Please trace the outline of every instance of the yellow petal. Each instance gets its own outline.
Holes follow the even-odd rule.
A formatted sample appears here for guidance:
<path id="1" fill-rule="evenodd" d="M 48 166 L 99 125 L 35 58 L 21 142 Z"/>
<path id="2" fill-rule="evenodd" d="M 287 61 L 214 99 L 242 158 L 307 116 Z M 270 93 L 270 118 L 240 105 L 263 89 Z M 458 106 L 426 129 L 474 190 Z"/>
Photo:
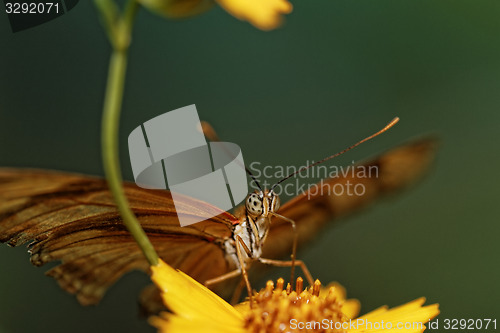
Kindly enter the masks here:
<path id="1" fill-rule="evenodd" d="M 423 332 L 425 329 L 425 323 L 439 314 L 438 304 L 435 304 L 422 307 L 425 302 L 425 298 L 420 298 L 406 304 L 390 309 L 383 307 L 377 309 L 369 313 L 354 320 L 358 323 L 355 329 L 349 329 L 348 332 L 351 333 L 361 332 L 365 333 L 374 332 L 391 332 L 412 333 Z M 385 329 L 381 329 L 380 325 L 384 324 Z M 392 329 L 387 329 L 389 326 L 389 322 Z M 356 320 L 363 320 L 364 322 L 358 321 Z M 398 325 L 404 325 L 401 327 Z"/>
<path id="2" fill-rule="evenodd" d="M 250 302 L 247 301 L 234 305 L 234 309 L 241 313 L 243 315 L 244 315 L 248 312 L 249 308 L 249 303 Z"/>
<path id="3" fill-rule="evenodd" d="M 166 313 L 162 313 L 160 317 L 151 317 L 148 322 L 153 326 L 157 328 L 159 333 L 191 333 L 189 332 L 196 333 L 202 332 L 207 333 L 246 333 L 242 326 L 238 327 L 224 325 L 220 325 L 220 323 L 215 323 L 207 319 L 203 320 L 186 320 L 185 318 L 171 314 Z"/>
<path id="4" fill-rule="evenodd" d="M 337 282 L 331 282 L 331 283 L 326 286 L 326 287 L 321 289 L 320 293 L 320 297 L 323 297 L 330 293 L 333 293 L 336 297 L 337 299 L 341 300 L 345 300 L 346 298 L 346 290 L 342 285 Z"/>
<path id="5" fill-rule="evenodd" d="M 356 299 L 350 299 L 345 301 L 341 308 L 342 313 L 343 313 L 350 319 L 356 318 L 358 315 L 361 307 L 360 302 Z"/>
<path id="6" fill-rule="evenodd" d="M 282 15 L 290 13 L 294 7 L 286 0 L 215 0 L 219 5 L 236 18 L 247 21 L 256 27 L 263 30 L 270 30 L 279 26 L 282 21 Z"/>
<path id="7" fill-rule="evenodd" d="M 355 299 L 346 299 L 346 294 L 347 296 L 346 290 L 342 285 L 337 282 L 332 282 L 325 287 L 321 289 L 320 293 L 320 297 L 325 297 L 329 293 L 333 293 L 339 300 L 344 301 L 341 311 L 350 319 L 355 318 L 358 316 L 361 306 L 359 301 Z"/>
<path id="8" fill-rule="evenodd" d="M 173 315 L 163 314 L 162 317 L 156 317 L 150 320 L 154 325 L 162 330 L 166 327 L 176 327 L 171 331 L 189 332 L 179 328 L 181 326 L 187 329 L 192 326 L 198 328 L 203 327 L 205 331 L 211 330 L 222 332 L 221 327 L 225 328 L 224 332 L 244 332 L 242 326 L 243 319 L 242 315 L 226 302 L 208 289 L 187 275 L 172 268 L 160 260 L 158 265 L 151 267 L 152 274 L 151 278 L 161 291 L 163 300 L 169 309 L 177 315 Z"/>

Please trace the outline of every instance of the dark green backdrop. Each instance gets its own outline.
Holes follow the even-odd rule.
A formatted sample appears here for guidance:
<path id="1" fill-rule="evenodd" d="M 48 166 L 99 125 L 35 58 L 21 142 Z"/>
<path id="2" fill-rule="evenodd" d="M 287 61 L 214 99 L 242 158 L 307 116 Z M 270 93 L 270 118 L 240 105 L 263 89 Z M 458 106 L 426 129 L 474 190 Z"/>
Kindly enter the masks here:
<path id="1" fill-rule="evenodd" d="M 499 223 L 500 57 L 500 2 L 496 0 L 425 0 L 421 1 L 383 0 L 320 0 L 316 1 L 293 1 L 295 8 L 282 28 L 267 34 L 233 18 L 219 8 L 189 20 L 167 21 L 142 9 L 138 16 L 131 51 L 121 129 L 121 159 L 125 176 L 131 178 L 126 141 L 129 132 L 139 124 L 163 112 L 195 103 L 202 118 L 212 123 L 224 139 L 241 145 L 246 162 L 259 161 L 264 165 L 299 165 L 335 152 L 379 128 L 397 114 L 402 121 L 388 133 L 356 149 L 336 162 L 347 164 L 382 151 L 418 134 L 433 132 L 441 136 L 442 144 L 436 165 L 428 177 L 415 188 L 331 227 L 299 255 L 322 282 L 339 281 L 347 287 L 349 295 L 362 301 L 363 313 L 383 304 L 394 306 L 421 296 L 441 304 L 441 318 L 499 318 Z M 12 34 L 5 13 L 0 13 L 0 165 L 50 168 L 102 175 L 99 146 L 100 115 L 110 50 L 90 1 L 82 1 L 70 13 L 39 27 Z M 52 331 L 57 332 L 153 331 L 137 314 L 136 297 L 148 276 L 137 272 L 125 276 L 108 293 L 99 306 L 83 308 L 44 274 L 45 268 L 31 267 L 25 247 L 13 249 L 0 245 L 0 332 Z M 270 278 L 289 274 L 285 271 L 276 270 Z"/>

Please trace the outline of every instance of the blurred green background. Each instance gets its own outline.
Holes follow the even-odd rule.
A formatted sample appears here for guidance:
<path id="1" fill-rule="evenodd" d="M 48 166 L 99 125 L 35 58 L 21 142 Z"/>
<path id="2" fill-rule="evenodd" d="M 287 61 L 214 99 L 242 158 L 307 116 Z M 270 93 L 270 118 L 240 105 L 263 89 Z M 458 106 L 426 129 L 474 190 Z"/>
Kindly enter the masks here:
<path id="1" fill-rule="evenodd" d="M 362 300 L 362 313 L 384 304 L 395 306 L 421 296 L 441 304 L 441 318 L 499 318 L 499 223 L 500 57 L 500 2 L 496 0 L 471 1 L 457 0 L 390 1 L 386 0 L 321 0 L 315 1 L 293 1 L 294 10 L 282 28 L 267 34 L 233 18 L 219 8 L 189 20 L 168 21 L 145 10 L 139 11 L 130 56 L 120 135 L 122 168 L 127 180 L 132 178 L 126 143 L 129 132 L 139 124 L 169 110 L 195 103 L 202 119 L 212 122 L 222 138 L 241 145 L 246 162 L 258 161 L 265 165 L 302 165 L 338 151 L 380 127 L 397 115 L 402 121 L 385 135 L 350 152 L 335 163 L 345 164 L 371 156 L 423 133 L 437 133 L 442 141 L 437 162 L 428 177 L 416 187 L 330 227 L 309 246 L 300 250 L 299 256 L 306 261 L 313 275 L 325 282 L 338 281 L 347 287 L 349 296 Z M 43 25 L 13 35 L 4 12 L 0 13 L 0 165 L 47 168 L 102 175 L 99 146 L 100 117 L 110 50 L 91 2 L 82 0 L 70 13 Z M 55 332 L 154 331 L 137 314 L 136 297 L 149 278 L 136 271 L 119 280 L 98 306 L 82 308 L 74 297 L 62 291 L 53 279 L 44 276 L 45 268 L 32 267 L 24 246 L 13 249 L 0 244 L 0 332 L 50 331 Z M 287 276 L 289 271 L 276 269 L 269 277 Z"/>

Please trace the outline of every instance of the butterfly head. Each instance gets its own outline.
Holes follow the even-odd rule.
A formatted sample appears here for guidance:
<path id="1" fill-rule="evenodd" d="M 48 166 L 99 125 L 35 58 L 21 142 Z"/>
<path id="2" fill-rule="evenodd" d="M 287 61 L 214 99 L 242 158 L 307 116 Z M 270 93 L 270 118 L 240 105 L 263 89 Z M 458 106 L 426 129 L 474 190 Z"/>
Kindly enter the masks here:
<path id="1" fill-rule="evenodd" d="M 256 218 L 261 216 L 266 217 L 271 213 L 275 212 L 279 209 L 280 205 L 280 201 L 279 196 L 272 191 L 266 190 L 264 191 L 256 191 L 250 194 L 247 198 L 245 203 L 246 207 L 246 210 L 251 217 Z"/>

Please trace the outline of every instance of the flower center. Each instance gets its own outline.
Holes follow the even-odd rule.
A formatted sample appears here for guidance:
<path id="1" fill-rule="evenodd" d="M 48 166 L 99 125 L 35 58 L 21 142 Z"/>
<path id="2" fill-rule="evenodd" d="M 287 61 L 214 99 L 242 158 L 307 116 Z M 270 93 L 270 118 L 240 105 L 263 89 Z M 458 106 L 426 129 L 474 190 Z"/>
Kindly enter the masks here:
<path id="1" fill-rule="evenodd" d="M 260 333 L 267 332 L 337 332 L 345 332 L 339 324 L 349 320 L 341 311 L 343 300 L 337 299 L 333 291 L 333 287 L 329 289 L 328 293 L 323 297 L 319 297 L 321 285 L 319 279 L 310 287 L 303 290 L 303 280 L 299 277 L 296 284 L 296 289 L 292 290 L 290 284 L 284 289 L 284 281 L 282 278 L 278 279 L 275 287 L 273 281 L 268 281 L 266 287 L 254 295 L 254 307 L 247 312 L 245 319 L 245 328 L 250 332 Z"/>

